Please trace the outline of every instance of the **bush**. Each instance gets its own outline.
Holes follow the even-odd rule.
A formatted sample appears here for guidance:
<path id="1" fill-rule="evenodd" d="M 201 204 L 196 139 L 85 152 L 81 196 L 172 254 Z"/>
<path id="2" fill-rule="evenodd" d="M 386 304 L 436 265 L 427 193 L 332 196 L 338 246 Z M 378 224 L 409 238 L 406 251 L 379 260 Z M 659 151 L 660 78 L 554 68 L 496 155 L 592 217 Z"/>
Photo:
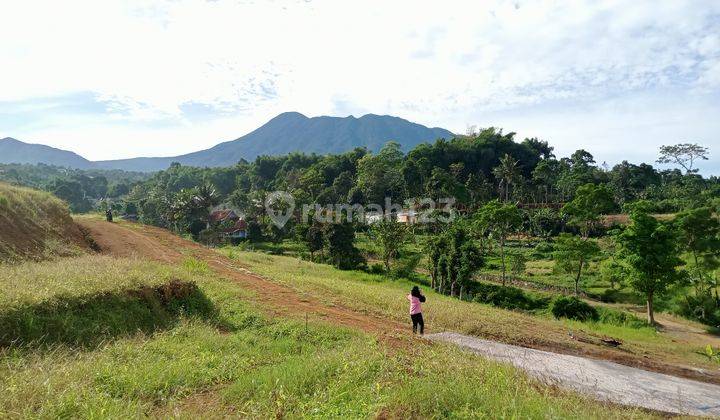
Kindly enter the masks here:
<path id="1" fill-rule="evenodd" d="M 542 298 L 537 298 L 526 293 L 520 289 L 512 287 L 505 287 L 497 285 L 482 283 L 478 283 L 473 290 L 473 301 L 481 303 L 489 304 L 506 309 L 533 310 L 547 307 L 547 300 Z"/>
<path id="2" fill-rule="evenodd" d="M 562 296 L 557 298 L 556 298 L 552 305 L 551 312 L 557 318 L 567 318 L 582 321 L 595 320 L 599 320 L 599 315 L 596 309 L 590 305 L 582 301 L 575 297 L 568 297 Z"/>
<path id="3" fill-rule="evenodd" d="M 410 255 L 404 258 L 398 259 L 392 273 L 393 277 L 400 278 L 413 279 L 416 275 L 415 271 L 422 257 L 419 253 L 415 255 Z"/>
<path id="4" fill-rule="evenodd" d="M 538 258 L 549 257 L 554 251 L 554 247 L 552 243 L 545 241 L 538 243 L 535 247 L 533 251 L 533 256 Z"/>
<path id="5" fill-rule="evenodd" d="M 701 323 L 715 327 L 720 327 L 720 303 L 716 298 L 709 294 L 703 294 L 701 295 L 688 295 L 678 301 L 678 306 L 677 313 L 682 316 L 699 321 Z"/>
<path id="6" fill-rule="evenodd" d="M 374 274 L 384 274 L 385 270 L 384 265 L 380 263 L 374 263 L 369 266 L 368 271 L 369 273 Z"/>
<path id="7" fill-rule="evenodd" d="M 626 312 L 607 308 L 598 308 L 599 321 L 603 323 L 618 326 L 622 326 L 634 328 L 641 328 L 649 326 L 649 325 L 646 321 L 642 320 L 631 314 Z"/>

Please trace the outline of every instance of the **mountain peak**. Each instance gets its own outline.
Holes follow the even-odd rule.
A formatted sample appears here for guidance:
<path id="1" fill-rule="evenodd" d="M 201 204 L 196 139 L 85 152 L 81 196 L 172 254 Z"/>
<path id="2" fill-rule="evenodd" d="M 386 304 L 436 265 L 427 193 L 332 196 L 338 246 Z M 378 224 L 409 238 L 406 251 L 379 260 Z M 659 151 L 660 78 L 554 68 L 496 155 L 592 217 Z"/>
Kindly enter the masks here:
<path id="1" fill-rule="evenodd" d="M 275 117 L 270 120 L 271 121 L 279 120 L 298 119 L 307 119 L 309 118 L 301 113 L 294 111 L 287 111 L 289 112 L 284 112 L 279 114 Z"/>
<path id="2" fill-rule="evenodd" d="M 364 147 L 373 152 L 380 150 L 384 144 L 391 140 L 400 143 L 404 150 L 408 150 L 423 142 L 431 142 L 441 138 L 451 139 L 454 133 L 441 128 L 430 128 L 397 117 L 386 115 L 366 114 L 359 118 L 352 115 L 341 117 L 330 116 L 308 117 L 298 112 L 285 112 L 276 116 L 260 127 L 238 139 L 221 143 L 209 149 L 175 157 L 140 158 L 106 161 L 90 162 L 73 153 L 38 144 L 27 144 L 7 137 L 0 144 L 0 163 L 43 163 L 78 168 L 120 169 L 139 171 L 152 171 L 166 169 L 174 161 L 188 166 L 209 167 L 231 166 L 242 160 L 252 160 L 261 155 L 283 155 L 293 152 L 325 154 L 346 152 L 358 147 Z"/>

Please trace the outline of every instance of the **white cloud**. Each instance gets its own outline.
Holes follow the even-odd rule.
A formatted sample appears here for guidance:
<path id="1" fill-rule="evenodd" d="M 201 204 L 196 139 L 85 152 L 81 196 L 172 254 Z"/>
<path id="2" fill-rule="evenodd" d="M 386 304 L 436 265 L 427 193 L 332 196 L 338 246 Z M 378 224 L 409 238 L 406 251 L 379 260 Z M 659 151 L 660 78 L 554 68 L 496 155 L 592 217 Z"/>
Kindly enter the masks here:
<path id="1" fill-rule="evenodd" d="M 51 118 L 39 129 L 22 126 L 3 134 L 74 145 L 74 149 L 91 157 L 123 157 L 163 150 L 170 154 L 194 150 L 243 134 L 281 111 L 296 110 L 309 115 L 370 112 L 391 114 L 461 132 L 467 124 L 499 125 L 503 122 L 518 124 L 544 118 L 534 134 L 564 146 L 573 140 L 547 127 L 568 125 L 560 117 L 579 114 L 582 104 L 611 104 L 619 98 L 646 98 L 666 94 L 690 103 L 700 113 L 711 108 L 698 108 L 720 92 L 720 3 L 703 1 L 592 1 L 556 2 L 545 1 L 449 2 L 413 1 L 275 1 L 263 2 L 179 0 L 174 1 L 70 0 L 65 2 L 28 0 L 0 5 L 0 103 L 91 92 L 107 107 L 105 113 L 88 118 Z M 630 124 L 626 115 L 604 114 L 608 122 L 593 124 L 597 138 L 610 137 L 612 127 Z M 667 117 L 667 109 L 654 100 L 641 107 L 648 122 Z M 104 145 L 99 138 L 119 138 L 124 135 L 144 139 L 136 144 L 129 140 L 123 148 Z M 192 103 L 210 111 L 197 119 L 184 110 Z M 677 124 L 704 124 L 695 117 Z M 566 112 L 542 112 L 548 105 Z M 699 140 L 717 146 L 716 139 Z"/>

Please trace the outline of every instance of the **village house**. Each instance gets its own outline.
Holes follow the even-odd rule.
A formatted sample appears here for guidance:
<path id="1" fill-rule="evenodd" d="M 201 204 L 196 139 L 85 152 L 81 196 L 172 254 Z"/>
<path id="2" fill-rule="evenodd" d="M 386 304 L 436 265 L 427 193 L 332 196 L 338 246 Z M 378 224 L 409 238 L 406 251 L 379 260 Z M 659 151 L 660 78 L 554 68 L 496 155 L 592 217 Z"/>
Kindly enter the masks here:
<path id="1" fill-rule="evenodd" d="M 236 242 L 247 237 L 247 222 L 231 209 L 222 209 L 211 212 L 208 218 L 208 228 L 218 228 L 220 238 L 232 242 Z"/>

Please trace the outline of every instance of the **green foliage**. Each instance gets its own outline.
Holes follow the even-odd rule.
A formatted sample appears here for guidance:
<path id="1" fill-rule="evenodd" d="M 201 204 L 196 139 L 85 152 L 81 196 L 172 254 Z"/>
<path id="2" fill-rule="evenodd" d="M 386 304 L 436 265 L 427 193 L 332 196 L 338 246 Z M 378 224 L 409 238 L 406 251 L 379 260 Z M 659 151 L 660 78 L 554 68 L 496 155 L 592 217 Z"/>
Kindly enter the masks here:
<path id="1" fill-rule="evenodd" d="M 371 203 L 384 205 L 386 196 L 396 202 L 400 202 L 404 198 L 405 186 L 405 180 L 401 170 L 401 166 L 404 154 L 400 149 L 400 145 L 395 142 L 388 142 L 379 152 L 377 155 L 366 155 L 358 162 L 357 169 L 357 187 L 362 193 L 366 203 Z"/>
<path id="2" fill-rule="evenodd" d="M 696 144 L 684 143 L 683 144 L 669 145 L 664 145 L 660 147 L 660 155 L 657 161 L 659 163 L 673 163 L 678 165 L 685 169 L 687 173 L 692 173 L 698 171 L 693 168 L 695 161 L 700 160 L 707 160 L 708 148 Z"/>
<path id="3" fill-rule="evenodd" d="M 470 234 L 470 227 L 464 220 L 458 219 L 437 237 L 430 238 L 424 246 L 430 257 L 428 263 L 431 274 L 431 286 L 444 293 L 448 293 L 452 296 L 458 295 L 463 289 L 467 291 L 471 284 L 474 273 L 484 265 L 484 261 Z"/>
<path id="4" fill-rule="evenodd" d="M 563 233 L 556 239 L 553 255 L 557 267 L 567 273 L 574 273 L 575 294 L 579 294 L 579 284 L 583 268 L 585 267 L 592 258 L 600 252 L 598 245 L 592 239 L 585 239 L 569 234 Z"/>
<path id="5" fill-rule="evenodd" d="M 624 279 L 628 276 L 627 268 L 615 259 L 611 258 L 603 261 L 600 265 L 600 278 L 605 281 L 610 285 L 610 289 L 615 289 L 616 285 L 622 288 Z"/>
<path id="6" fill-rule="evenodd" d="M 391 269 L 391 263 L 397 256 L 404 243 L 409 239 L 409 232 L 407 226 L 399 222 L 392 218 L 384 218 L 372 224 L 370 232 L 372 238 L 380 248 L 381 254 L 381 258 L 384 264 L 386 273 L 390 273 Z"/>
<path id="7" fill-rule="evenodd" d="M 348 270 L 360 268 L 365 264 L 365 260 L 355 246 L 355 231 L 354 226 L 350 223 L 331 223 L 326 225 L 324 229 L 324 236 L 330 262 L 336 267 L 344 270 Z"/>
<path id="8" fill-rule="evenodd" d="M 522 252 L 515 251 L 509 254 L 511 272 L 516 276 L 519 276 L 525 273 L 526 267 L 527 259 L 526 255 Z"/>
<path id="9" fill-rule="evenodd" d="M 521 225 L 522 220 L 520 211 L 515 204 L 503 204 L 497 200 L 493 200 L 488 203 L 479 210 L 476 217 L 476 229 L 482 233 L 488 232 L 491 237 L 497 240 L 500 250 L 502 267 L 503 285 L 505 282 L 506 265 L 505 258 L 505 244 L 508 237 L 511 233 Z"/>
<path id="10" fill-rule="evenodd" d="M 583 321 L 595 321 L 599 319 L 599 314 L 595 308 L 575 297 L 568 297 L 562 296 L 555 299 L 552 304 L 551 309 L 552 314 L 557 318 L 565 318 Z"/>
<path id="11" fill-rule="evenodd" d="M 612 192 L 604 185 L 585 184 L 579 187 L 575 194 L 575 198 L 563 206 L 562 211 L 565 215 L 569 216 L 569 223 L 578 227 L 583 237 L 587 239 L 600 223 L 601 219 L 601 215 L 609 213 L 614 207 Z"/>
<path id="12" fill-rule="evenodd" d="M 472 289 L 473 301 L 488 304 L 506 309 L 531 311 L 547 307 L 548 303 L 548 299 L 535 297 L 517 288 L 497 285 L 484 283 L 477 283 Z"/>
<path id="13" fill-rule="evenodd" d="M 648 323 L 627 312 L 603 307 L 596 308 L 598 315 L 598 321 L 605 324 L 623 327 L 638 328 L 644 328 L 648 327 Z"/>
<path id="14" fill-rule="evenodd" d="M 647 297 L 648 322 L 654 325 L 653 308 L 653 300 L 655 295 L 663 294 L 667 287 L 682 280 L 682 273 L 677 270 L 684 263 L 679 257 L 680 252 L 677 232 L 671 223 L 661 222 L 647 213 L 643 204 L 634 207 L 630 217 L 631 223 L 617 238 L 619 249 L 618 257 L 628 267 L 629 283 L 633 288 Z"/>
<path id="15" fill-rule="evenodd" d="M 700 207 L 702 208 L 691 209 L 681 213 L 676 216 L 675 222 L 680 234 L 680 240 L 686 250 L 690 252 L 693 258 L 693 276 L 700 281 L 709 272 L 720 267 L 720 222 L 710 207 Z"/>

